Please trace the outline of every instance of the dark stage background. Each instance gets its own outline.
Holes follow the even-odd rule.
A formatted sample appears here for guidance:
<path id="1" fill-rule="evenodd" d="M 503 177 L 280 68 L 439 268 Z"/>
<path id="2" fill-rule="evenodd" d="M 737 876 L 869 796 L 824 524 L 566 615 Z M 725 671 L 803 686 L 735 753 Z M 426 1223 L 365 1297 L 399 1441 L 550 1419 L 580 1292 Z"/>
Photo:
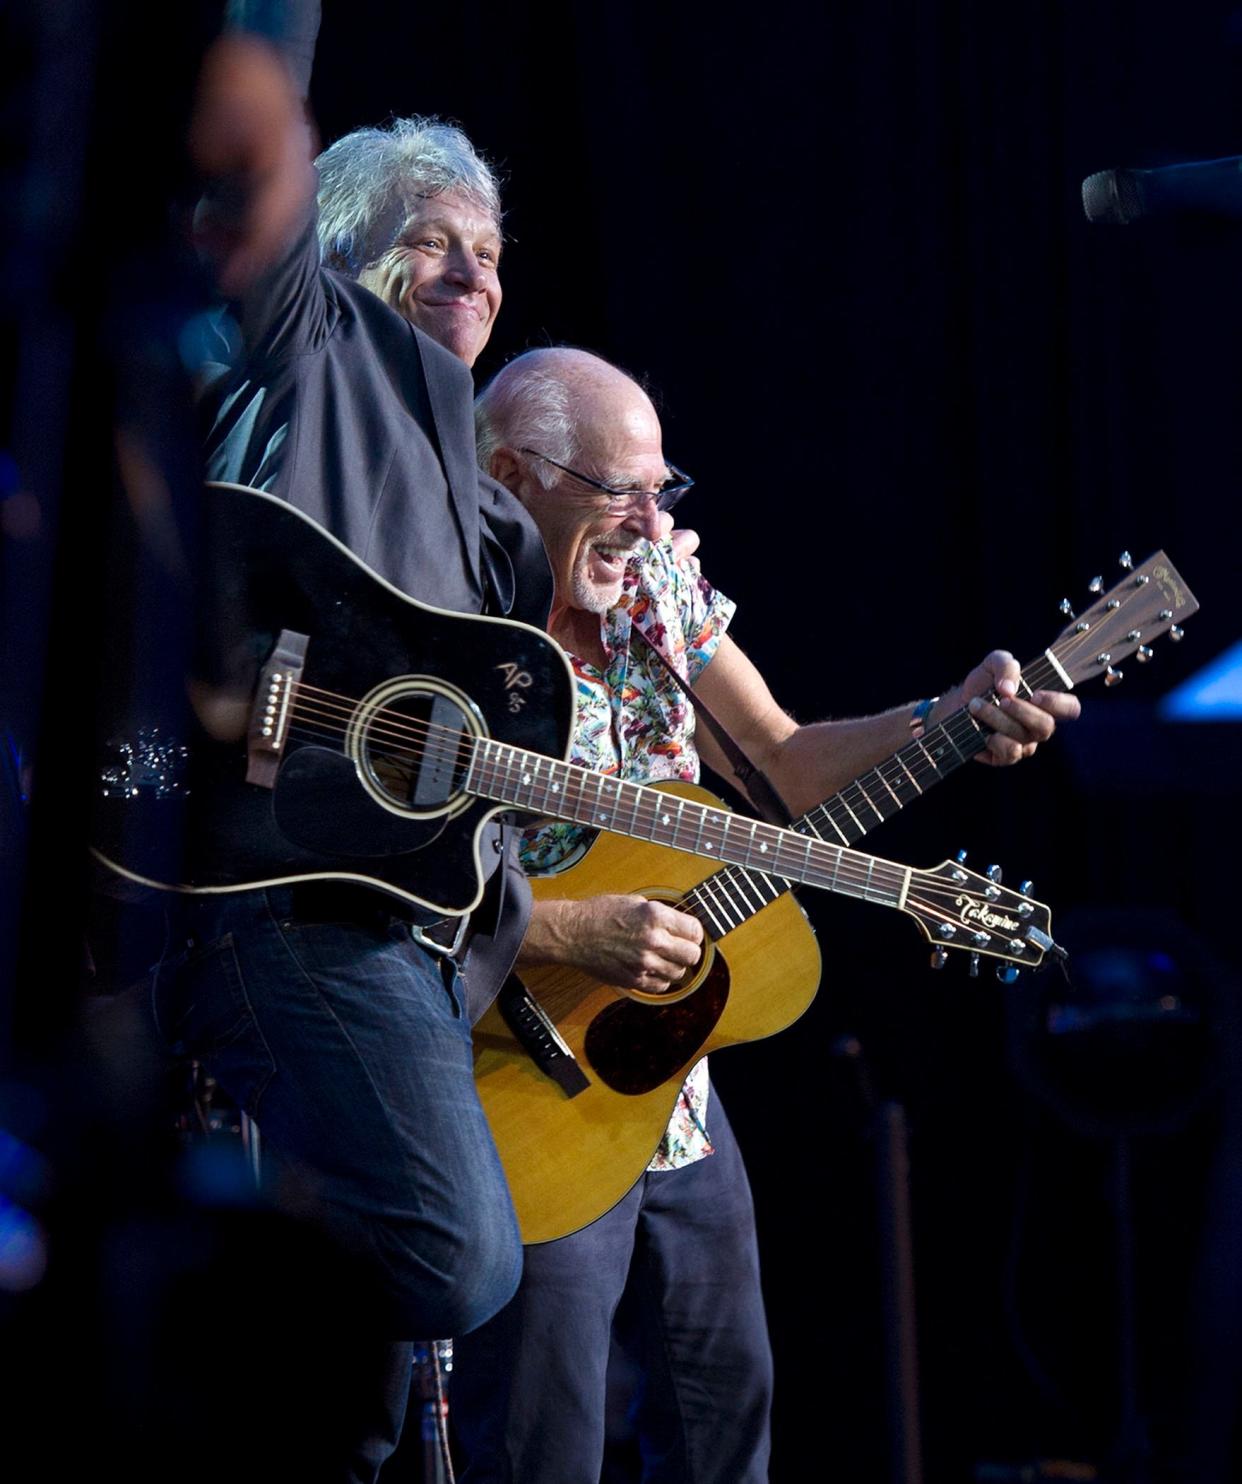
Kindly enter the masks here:
<path id="1" fill-rule="evenodd" d="M 1187 220 L 1110 230 L 1084 221 L 1078 187 L 1092 170 L 1222 156 L 1242 147 L 1242 13 L 1231 5 L 878 3 L 826 8 L 773 5 L 727 20 L 715 7 L 548 4 L 417 15 L 364 0 L 326 16 L 313 100 L 325 141 L 386 111 L 436 111 L 458 119 L 508 174 L 505 306 L 481 376 L 529 345 L 567 341 L 599 350 L 648 380 L 663 412 L 667 453 L 701 481 L 684 514 L 702 533 L 704 570 L 741 603 L 735 633 L 798 717 L 855 713 L 942 689 L 998 644 L 1030 660 L 1060 631 L 1056 602 L 1102 571 L 1111 585 L 1118 551 L 1166 548 L 1205 606 L 1181 645 L 1084 696 L 1088 716 L 1029 766 L 1002 772 L 973 766 L 869 841 L 875 851 L 927 866 L 965 845 L 972 864 L 1032 877 L 1067 939 L 1128 943 L 1198 964 L 1224 1020 L 1238 963 L 1229 844 L 1239 820 L 1235 728 L 1161 724 L 1157 698 L 1238 638 L 1239 227 Z M 931 975 L 913 926 L 875 908 L 807 898 L 827 966 L 821 995 L 802 1023 L 773 1042 L 718 1057 L 714 1074 L 746 1148 L 757 1198 L 779 1382 L 773 1477 L 885 1478 L 880 1286 L 871 1156 L 848 1064 L 831 1049 L 848 1032 L 864 1046 L 877 1095 L 902 1099 L 909 1116 L 926 1477 L 966 1481 L 980 1462 L 1063 1456 L 1103 1465 L 1118 1454 L 1127 1394 L 1165 1469 L 1195 1433 L 1200 1479 L 1231 1427 L 1229 1360 L 1198 1320 L 1235 1297 L 1200 1252 L 1230 1237 L 1219 1098 L 1189 1108 L 1200 1043 L 1130 1027 L 1051 1080 L 1102 1121 L 1094 1136 L 1048 1107 L 1016 1075 L 1024 1054 L 1043 1056 L 1042 1000 L 1070 994 L 1060 982 L 1006 989 L 991 976 Z M 1187 1112 L 1129 1140 L 1135 1302 L 1120 1289 L 1117 1138 L 1155 1108 Z M 1133 1317 L 1134 1376 L 1123 1367 L 1126 1310 Z"/>
<path id="2" fill-rule="evenodd" d="M 1075 956 L 1074 989 L 1053 975 L 1011 988 L 953 966 L 934 977 L 913 924 L 873 907 L 805 898 L 825 956 L 824 988 L 803 1022 L 773 1042 L 718 1057 L 714 1075 L 746 1150 L 758 1206 L 778 1382 L 773 1478 L 885 1479 L 884 1341 L 873 1154 L 863 1093 L 900 1100 L 908 1114 L 925 1475 L 937 1484 L 991 1477 L 982 1466 L 1058 1456 L 1097 1465 L 1114 1481 L 1229 1479 L 1242 1300 L 1230 1258 L 1242 1229 L 1242 1145 L 1235 1099 L 1238 948 L 1232 853 L 1240 822 L 1237 724 L 1169 725 L 1156 716 L 1158 698 L 1241 637 L 1237 535 L 1241 225 L 1185 220 L 1111 229 L 1085 223 L 1078 186 L 1095 169 L 1209 158 L 1242 150 L 1242 10 L 1224 1 L 977 4 L 907 0 L 829 7 L 770 5 L 728 19 L 716 6 L 557 3 L 428 8 L 355 0 L 327 6 L 311 100 L 324 141 L 390 113 L 437 112 L 459 121 L 508 176 L 504 309 L 481 376 L 527 346 L 568 341 L 600 351 L 645 379 L 663 412 L 666 452 L 700 481 L 684 517 L 701 530 L 704 571 L 741 604 L 734 633 L 799 718 L 860 713 L 946 689 L 995 645 L 1032 659 L 1059 633 L 1063 595 L 1085 607 L 1087 580 L 1163 545 L 1205 606 L 1181 644 L 1085 695 L 1086 717 L 1020 770 L 968 769 L 867 842 L 877 853 L 929 866 L 965 845 L 974 867 L 1003 862 L 1009 883 L 1030 876 Z M 1137 1012 L 1075 1037 L 1048 1034 L 1050 1004 L 1091 1005 Z M 1185 1003 L 1187 1020 L 1141 1018 L 1162 992 Z M 858 1038 L 866 1065 L 834 1053 L 844 1035 Z"/>

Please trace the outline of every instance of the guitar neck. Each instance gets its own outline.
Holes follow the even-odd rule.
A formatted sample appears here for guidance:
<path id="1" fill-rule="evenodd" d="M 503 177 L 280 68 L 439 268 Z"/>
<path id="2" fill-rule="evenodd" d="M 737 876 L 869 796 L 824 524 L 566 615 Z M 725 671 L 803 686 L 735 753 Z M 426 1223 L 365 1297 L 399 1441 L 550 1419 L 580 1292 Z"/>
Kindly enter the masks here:
<path id="1" fill-rule="evenodd" d="M 755 910 L 793 883 L 811 885 L 846 896 L 898 908 L 904 906 L 913 873 L 909 868 L 845 848 L 819 837 L 811 830 L 782 828 L 635 783 L 631 783 L 484 738 L 475 739 L 463 784 L 469 792 L 544 816 L 653 843 L 738 867 L 757 882 L 772 881 L 775 888 Z M 697 890 L 707 892 L 718 873 Z"/>
<path id="2" fill-rule="evenodd" d="M 855 843 L 877 825 L 898 813 L 912 798 L 919 797 L 985 749 L 990 733 L 964 706 L 875 767 L 848 784 L 845 788 L 801 817 L 794 826 L 847 846 Z M 1064 672 L 1048 652 L 1023 669 L 1019 681 L 1019 693 L 1029 697 L 1037 690 L 1070 690 Z M 995 700 L 994 692 L 986 699 Z"/>
<path id="3" fill-rule="evenodd" d="M 793 831 L 851 848 L 858 840 L 985 748 L 990 731 L 977 722 L 964 706 L 943 721 L 792 823 Z M 732 865 L 697 885 L 678 906 L 698 919 L 712 938 L 718 939 L 739 926 L 797 883 L 773 873 Z M 1047 653 L 1022 670 L 1018 689 L 1029 696 L 1036 690 L 1069 690 L 1062 668 Z"/>

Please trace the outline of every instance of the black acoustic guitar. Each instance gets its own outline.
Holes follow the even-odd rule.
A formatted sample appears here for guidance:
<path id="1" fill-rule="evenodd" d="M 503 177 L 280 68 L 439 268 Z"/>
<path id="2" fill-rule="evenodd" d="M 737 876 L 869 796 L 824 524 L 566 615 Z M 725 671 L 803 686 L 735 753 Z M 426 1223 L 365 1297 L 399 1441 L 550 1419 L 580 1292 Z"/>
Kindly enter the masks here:
<path id="1" fill-rule="evenodd" d="M 476 906 L 483 889 L 480 836 L 488 817 L 515 808 L 616 833 L 760 873 L 782 884 L 807 884 L 905 911 L 933 943 L 1035 966 L 1052 946 L 1048 908 L 997 887 L 952 862 L 921 872 L 819 838 L 731 814 L 718 804 L 609 778 L 563 762 L 573 718 L 573 678 L 563 652 L 545 633 L 517 622 L 444 612 L 417 603 L 386 582 L 316 524 L 282 500 L 240 486 L 212 485 L 204 499 L 205 581 L 195 603 L 198 643 L 189 684 L 160 711 L 130 712 L 107 739 L 94 827 L 95 853 L 118 874 L 146 885 L 202 895 L 319 879 L 358 881 L 437 914 L 460 915 Z"/>

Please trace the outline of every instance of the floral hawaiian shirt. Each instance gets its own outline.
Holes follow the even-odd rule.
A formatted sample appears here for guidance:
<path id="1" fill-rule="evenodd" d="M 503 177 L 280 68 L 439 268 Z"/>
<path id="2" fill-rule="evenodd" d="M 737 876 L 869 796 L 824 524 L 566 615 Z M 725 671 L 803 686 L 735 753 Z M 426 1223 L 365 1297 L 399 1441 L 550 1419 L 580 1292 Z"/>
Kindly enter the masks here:
<path id="1" fill-rule="evenodd" d="M 577 715 L 570 755 L 572 763 L 634 782 L 698 781 L 699 771 L 692 704 L 640 641 L 631 643 L 634 626 L 661 651 L 679 675 L 691 685 L 712 657 L 734 613 L 735 604 L 705 581 L 694 558 L 676 564 L 669 543 L 643 543 L 627 563 L 620 602 L 600 618 L 606 663 L 603 671 L 571 654 L 576 686 Z M 705 1057 L 688 1073 L 666 1132 L 648 1169 L 665 1170 L 689 1164 L 713 1152 L 704 1122 L 710 1088 Z M 556 821 L 525 832 L 521 849 L 522 864 L 530 874 L 547 873 L 577 862 L 594 839 L 594 831 Z"/>

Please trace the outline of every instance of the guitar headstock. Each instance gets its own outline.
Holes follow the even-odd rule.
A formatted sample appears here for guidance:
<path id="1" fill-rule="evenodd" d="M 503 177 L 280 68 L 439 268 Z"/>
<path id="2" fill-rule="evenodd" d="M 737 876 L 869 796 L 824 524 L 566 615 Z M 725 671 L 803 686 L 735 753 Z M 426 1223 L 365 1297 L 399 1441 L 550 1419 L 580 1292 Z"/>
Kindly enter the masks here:
<path id="1" fill-rule="evenodd" d="M 971 953 L 971 973 L 977 972 L 978 955 L 998 960 L 998 977 L 1016 977 L 1003 966 L 1037 967 L 1048 952 L 1062 953 L 1051 937 L 1051 909 L 1028 895 L 1030 882 L 1017 892 L 1002 886 L 999 867 L 991 867 L 986 877 L 966 869 L 962 863 L 963 851 L 957 860 L 944 862 L 930 870 L 913 870 L 902 909 L 912 915 L 933 947 L 933 967 L 942 967 L 948 952 L 957 949 Z"/>
<path id="2" fill-rule="evenodd" d="M 1103 592 L 1103 579 L 1096 576 L 1088 586 L 1095 601 L 1081 614 L 1074 616 L 1068 599 L 1062 602 L 1061 611 L 1073 618 L 1047 654 L 1072 685 L 1103 674 L 1106 684 L 1116 684 L 1122 677 L 1117 665 L 1133 654 L 1143 664 L 1152 658 L 1152 642 L 1167 633 L 1175 643 L 1182 638 L 1181 623 L 1199 609 L 1198 602 L 1162 550 L 1135 568 L 1128 553 L 1123 553 L 1120 560 L 1128 575 L 1108 592 Z"/>

